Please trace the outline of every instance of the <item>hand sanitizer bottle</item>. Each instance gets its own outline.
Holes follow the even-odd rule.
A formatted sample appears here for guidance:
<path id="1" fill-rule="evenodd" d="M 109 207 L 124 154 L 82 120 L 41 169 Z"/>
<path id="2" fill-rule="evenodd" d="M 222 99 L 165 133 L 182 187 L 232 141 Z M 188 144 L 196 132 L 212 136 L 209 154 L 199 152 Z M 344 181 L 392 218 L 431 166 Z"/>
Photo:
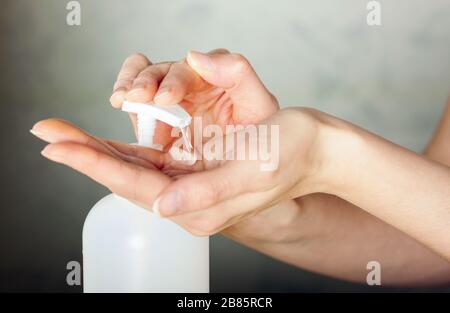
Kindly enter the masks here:
<path id="1" fill-rule="evenodd" d="M 161 292 L 200 293 L 209 292 L 209 237 L 195 237 L 170 220 L 160 218 L 153 213 L 136 205 L 125 199 L 114 194 L 110 194 L 99 201 L 90 211 L 84 224 L 83 233 L 83 276 L 84 292 Z M 183 128 L 188 126 L 192 118 L 178 105 L 167 107 L 160 107 L 155 105 L 125 102 L 123 106 L 124 111 L 137 113 L 139 145 L 160 149 L 161 147 L 153 143 L 153 136 L 155 128 L 156 120 L 160 120 L 172 126 Z"/>

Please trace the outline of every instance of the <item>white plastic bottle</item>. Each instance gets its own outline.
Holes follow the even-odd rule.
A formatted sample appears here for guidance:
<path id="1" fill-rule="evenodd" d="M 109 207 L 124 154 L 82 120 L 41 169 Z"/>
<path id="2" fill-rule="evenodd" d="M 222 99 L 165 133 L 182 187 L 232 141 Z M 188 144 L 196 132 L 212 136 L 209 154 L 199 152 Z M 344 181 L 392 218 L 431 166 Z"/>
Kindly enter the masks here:
<path id="1" fill-rule="evenodd" d="M 182 293 L 193 292 L 209 292 L 209 237 L 195 237 L 170 220 L 160 218 L 153 213 L 134 204 L 114 194 L 110 194 L 99 201 L 89 213 L 84 224 L 83 233 L 83 276 L 84 292 L 178 292 Z M 189 125 L 191 120 L 190 116 L 178 105 L 168 108 L 163 108 L 152 105 L 135 103 L 125 103 L 122 110 L 137 113 L 138 121 L 139 144 L 151 147 L 159 148 L 153 144 L 153 136 L 156 120 L 161 120 L 175 127 L 185 127 Z"/>

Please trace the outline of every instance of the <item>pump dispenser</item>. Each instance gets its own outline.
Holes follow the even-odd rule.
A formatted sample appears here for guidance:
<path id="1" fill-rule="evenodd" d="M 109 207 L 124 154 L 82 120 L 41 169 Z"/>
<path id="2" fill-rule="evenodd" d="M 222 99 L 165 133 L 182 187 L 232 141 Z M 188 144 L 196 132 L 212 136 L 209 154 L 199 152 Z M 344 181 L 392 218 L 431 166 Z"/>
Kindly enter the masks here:
<path id="1" fill-rule="evenodd" d="M 195 237 L 170 220 L 160 218 L 155 214 L 134 204 L 127 200 L 114 194 L 110 194 L 102 199 L 92 208 L 87 217 L 83 229 L 83 276 L 84 292 L 175 292 L 186 293 L 209 292 L 209 237 Z M 157 119 L 174 127 L 183 129 L 191 124 L 191 116 L 178 105 L 162 107 L 151 104 L 125 102 L 122 107 L 123 111 L 137 113 L 139 145 L 161 150 L 161 146 L 154 143 L 153 139 Z"/>
<path id="2" fill-rule="evenodd" d="M 150 147 L 161 151 L 163 146 L 153 143 L 153 139 L 156 126 L 156 120 L 159 120 L 173 127 L 177 127 L 183 129 L 190 125 L 192 117 L 180 106 L 178 104 L 162 107 L 156 105 L 152 105 L 140 103 L 129 102 L 125 101 L 122 107 L 122 110 L 128 112 L 137 114 L 137 119 L 138 137 L 139 145 Z"/>

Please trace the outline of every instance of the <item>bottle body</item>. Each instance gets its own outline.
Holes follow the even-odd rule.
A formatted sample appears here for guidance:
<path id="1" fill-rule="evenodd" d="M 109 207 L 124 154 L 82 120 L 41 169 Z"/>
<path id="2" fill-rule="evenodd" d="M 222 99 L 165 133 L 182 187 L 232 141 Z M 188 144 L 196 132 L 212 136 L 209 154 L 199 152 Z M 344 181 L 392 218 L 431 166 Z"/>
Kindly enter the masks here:
<path id="1" fill-rule="evenodd" d="M 182 293 L 197 292 L 209 292 L 209 237 L 195 237 L 170 220 L 160 218 L 123 198 L 110 194 L 99 201 L 92 209 L 86 219 L 83 230 L 83 278 L 84 292 L 178 292 Z"/>

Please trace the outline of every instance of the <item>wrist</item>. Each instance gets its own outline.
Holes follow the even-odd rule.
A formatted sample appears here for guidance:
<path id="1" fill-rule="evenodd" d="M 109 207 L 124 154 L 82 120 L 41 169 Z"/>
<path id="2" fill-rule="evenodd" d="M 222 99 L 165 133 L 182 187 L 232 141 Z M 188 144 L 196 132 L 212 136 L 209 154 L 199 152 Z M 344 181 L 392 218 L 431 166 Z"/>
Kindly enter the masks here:
<path id="1" fill-rule="evenodd" d="M 367 139 L 364 132 L 353 124 L 339 119 L 324 113 L 321 113 L 318 141 L 319 148 L 317 148 L 320 161 L 315 178 L 318 189 L 316 192 L 326 193 L 338 196 L 343 196 L 347 190 L 351 189 L 357 181 L 360 170 L 364 168 L 365 158 L 364 153 L 366 150 Z"/>
<path id="2" fill-rule="evenodd" d="M 305 108 L 298 109 L 299 114 L 307 115 L 311 122 L 310 131 L 311 137 L 307 157 L 297 166 L 307 169 L 297 185 L 295 196 L 298 197 L 314 193 L 325 193 L 338 195 L 348 189 L 350 181 L 349 176 L 356 173 L 363 164 L 364 160 L 363 156 L 365 141 L 363 132 L 357 127 L 347 122 L 317 110 Z M 298 135 L 302 143 L 305 141 L 304 136 L 305 129 L 300 128 Z M 304 147 L 298 147 L 298 149 L 304 149 Z"/>

